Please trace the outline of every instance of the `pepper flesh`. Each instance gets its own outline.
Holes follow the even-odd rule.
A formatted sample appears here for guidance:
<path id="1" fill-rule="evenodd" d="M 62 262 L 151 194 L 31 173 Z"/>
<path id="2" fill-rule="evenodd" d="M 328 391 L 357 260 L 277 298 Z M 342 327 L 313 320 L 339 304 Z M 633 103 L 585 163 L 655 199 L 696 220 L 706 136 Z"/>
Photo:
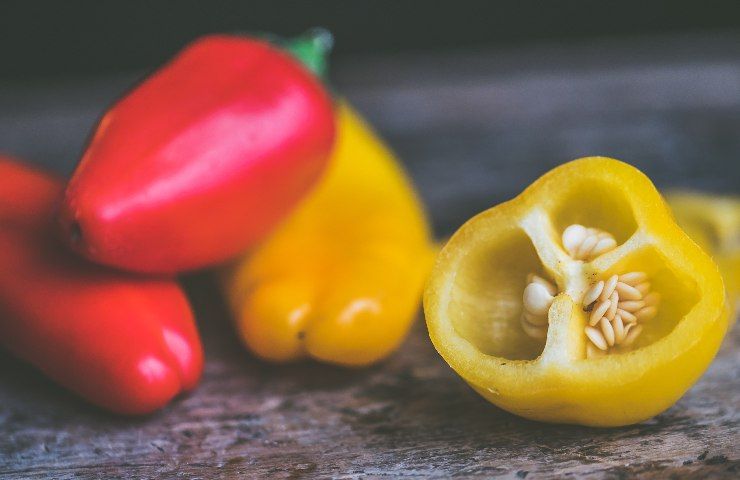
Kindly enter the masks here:
<path id="1" fill-rule="evenodd" d="M 697 380 L 713 358 L 728 327 L 722 280 L 714 262 L 673 222 L 668 208 L 648 178 L 633 167 L 612 159 L 593 157 L 573 161 L 548 172 L 516 198 L 488 210 L 469 220 L 447 243 L 438 258 L 424 296 L 424 309 L 430 336 L 439 353 L 461 377 L 489 401 L 517 415 L 541 421 L 602 426 L 618 426 L 642 421 L 667 409 Z M 630 351 L 586 360 L 587 337 L 583 334 L 588 315 L 579 304 L 591 283 L 634 270 L 645 271 L 662 300 L 658 315 L 648 323 Z M 520 327 L 521 295 L 529 272 L 554 280 L 558 293 L 548 311 L 549 328 L 544 343 L 528 337 Z M 617 239 L 618 247 L 585 263 L 568 256 L 559 239 L 566 226 L 576 223 L 608 231 Z"/>
<path id="2" fill-rule="evenodd" d="M 166 279 L 148 279 L 112 271 L 90 264 L 67 251 L 54 237 L 53 209 L 63 190 L 62 182 L 7 158 L 0 157 L 0 299 L 0 344 L 17 357 L 32 364 L 55 381 L 96 405 L 116 413 L 129 414 L 145 414 L 164 406 L 180 392 L 194 388 L 202 371 L 203 353 L 187 298 L 175 281 Z"/>
<path id="3" fill-rule="evenodd" d="M 736 311 L 740 310 L 740 197 L 703 194 L 696 192 L 677 192 L 668 192 L 666 198 L 679 226 L 715 260 L 723 276 L 730 304 Z M 736 315 L 733 315 L 732 321 L 736 321 Z"/>
<path id="4" fill-rule="evenodd" d="M 263 239 L 304 197 L 319 178 L 327 162 L 334 138 L 333 103 L 317 79 L 288 53 L 262 41 L 238 36 L 212 35 L 197 40 L 115 104 L 102 118 L 67 188 L 59 219 L 71 247 L 98 263 L 145 273 L 169 273 L 191 270 L 227 260 Z"/>
<path id="5" fill-rule="evenodd" d="M 266 243 L 225 270 L 224 278 L 225 288 L 242 342 L 256 355 L 269 361 L 284 362 L 309 357 L 326 362 L 348 366 L 366 365 L 380 360 L 395 350 L 404 337 L 417 313 L 423 283 L 431 265 L 434 249 L 422 207 L 411 185 L 391 153 L 348 105 L 341 103 L 337 109 L 338 140 L 327 174 L 317 189 Z"/>

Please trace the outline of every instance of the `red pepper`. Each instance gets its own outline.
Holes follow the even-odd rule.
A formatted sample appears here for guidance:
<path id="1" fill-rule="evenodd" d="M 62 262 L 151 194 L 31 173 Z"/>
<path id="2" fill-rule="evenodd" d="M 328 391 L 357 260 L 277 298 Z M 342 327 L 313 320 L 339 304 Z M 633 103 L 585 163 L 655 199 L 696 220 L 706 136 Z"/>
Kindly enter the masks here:
<path id="1" fill-rule="evenodd" d="M 238 36 L 212 35 L 195 41 L 112 107 L 101 120 L 66 191 L 60 218 L 67 237 L 74 249 L 96 262 L 139 272 L 169 273 L 195 269 L 226 260 L 264 238 L 310 190 L 328 162 L 334 136 L 334 118 L 331 100 L 316 77 L 289 54 L 266 42 Z"/>
<path id="2" fill-rule="evenodd" d="M 193 389 L 202 371 L 203 353 L 187 299 L 177 283 L 168 279 L 149 279 L 110 270 L 91 264 L 68 251 L 54 236 L 53 209 L 64 188 L 62 182 L 0 156 L 0 344 L 16 356 L 34 365 L 54 380 L 100 407 L 122 414 L 144 414 L 162 407 L 181 391 Z"/>

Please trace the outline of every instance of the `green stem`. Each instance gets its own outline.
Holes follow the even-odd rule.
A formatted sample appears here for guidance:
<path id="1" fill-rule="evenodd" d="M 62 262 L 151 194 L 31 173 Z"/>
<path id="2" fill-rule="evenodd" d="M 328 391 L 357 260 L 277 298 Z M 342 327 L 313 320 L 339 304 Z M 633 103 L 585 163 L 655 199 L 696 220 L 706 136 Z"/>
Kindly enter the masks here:
<path id="1" fill-rule="evenodd" d="M 314 28 L 309 30 L 304 34 L 294 38 L 285 40 L 279 45 L 294 56 L 300 61 L 310 70 L 320 78 L 325 79 L 326 74 L 328 67 L 328 56 L 332 49 L 334 40 L 332 35 L 327 29 L 321 28 Z"/>

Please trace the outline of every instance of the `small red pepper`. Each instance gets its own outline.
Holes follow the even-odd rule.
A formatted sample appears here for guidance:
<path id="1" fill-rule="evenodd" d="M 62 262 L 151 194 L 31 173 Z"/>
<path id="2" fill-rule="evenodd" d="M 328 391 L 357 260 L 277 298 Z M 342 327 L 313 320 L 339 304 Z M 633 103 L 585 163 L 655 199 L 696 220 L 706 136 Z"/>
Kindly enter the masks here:
<path id="1" fill-rule="evenodd" d="M 334 114 L 331 101 L 318 79 L 293 56 L 264 41 L 238 36 L 214 35 L 198 39 L 115 104 L 102 118 L 65 193 L 60 219 L 72 248 L 96 262 L 139 272 L 170 273 L 195 269 L 226 260 L 265 237 L 309 191 L 327 164 L 334 137 Z"/>
<path id="2" fill-rule="evenodd" d="M 175 281 L 167 279 L 149 279 L 110 270 L 91 264 L 68 251 L 54 236 L 53 209 L 63 190 L 63 182 L 0 156 L 0 345 L 19 358 L 33 364 L 52 379 L 98 406 L 121 414 L 144 414 L 162 407 L 181 391 L 192 389 L 199 380 L 203 363 L 203 353 L 188 301 Z"/>

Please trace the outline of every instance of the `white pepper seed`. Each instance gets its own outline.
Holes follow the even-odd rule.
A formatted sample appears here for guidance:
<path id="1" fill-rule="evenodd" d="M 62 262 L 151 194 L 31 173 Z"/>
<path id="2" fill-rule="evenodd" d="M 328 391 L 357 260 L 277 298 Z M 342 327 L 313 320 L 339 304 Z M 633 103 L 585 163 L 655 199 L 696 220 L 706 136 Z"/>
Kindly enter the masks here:
<path id="1" fill-rule="evenodd" d="M 562 236 L 562 242 L 564 247 L 571 257 L 575 259 L 588 261 L 616 247 L 616 240 L 607 232 L 594 228 L 587 228 L 581 225 L 573 224 L 565 229 Z"/>
<path id="2" fill-rule="evenodd" d="M 548 326 L 548 317 L 545 315 L 535 315 L 525 310 L 522 313 L 523 318 L 528 322 L 533 325 L 538 326 Z"/>
<path id="3" fill-rule="evenodd" d="M 600 329 L 602 333 L 604 338 L 609 346 L 613 346 L 615 342 L 615 332 L 611 324 L 607 318 L 603 317 L 600 322 Z"/>
<path id="4" fill-rule="evenodd" d="M 636 323 L 637 319 L 635 315 L 625 310 L 618 308 L 617 313 L 622 318 L 623 322 L 630 324 Z"/>
<path id="5" fill-rule="evenodd" d="M 596 305 L 594 309 L 593 309 L 589 318 L 589 324 L 593 326 L 594 325 L 599 322 L 609 308 L 611 304 L 610 300 L 606 300 Z"/>
<path id="6" fill-rule="evenodd" d="M 615 336 L 615 343 L 618 344 L 622 343 L 626 334 L 624 324 L 620 315 L 616 315 L 612 322 L 612 326 L 614 330 Z"/>
<path id="7" fill-rule="evenodd" d="M 598 241 L 598 237 L 592 235 L 586 237 L 580 245 L 576 251 L 575 258 L 580 259 L 587 259 L 593 249 Z"/>
<path id="8" fill-rule="evenodd" d="M 648 321 L 652 319 L 656 316 L 657 312 L 657 308 L 654 306 L 646 306 L 641 309 L 635 313 L 635 316 L 639 322 L 643 322 Z"/>
<path id="9" fill-rule="evenodd" d="M 636 289 L 630 285 L 622 282 L 617 282 L 616 289 L 619 293 L 620 298 L 624 300 L 639 300 L 642 298 L 642 294 Z"/>
<path id="10" fill-rule="evenodd" d="M 645 306 L 645 300 L 631 300 L 629 301 L 623 301 L 619 303 L 619 308 L 633 313 Z"/>
<path id="11" fill-rule="evenodd" d="M 526 278 L 528 283 L 523 292 L 523 304 L 524 308 L 520 317 L 520 321 L 522 328 L 527 335 L 538 340 L 545 340 L 548 328 L 548 311 L 557 292 L 557 287 L 552 283 L 546 279 L 533 273 L 529 273 Z"/>
<path id="12" fill-rule="evenodd" d="M 615 248 L 617 244 L 614 238 L 605 236 L 600 238 L 598 242 L 595 246 L 591 252 L 593 256 L 597 256 L 607 252 Z"/>
<path id="13" fill-rule="evenodd" d="M 647 275 L 645 272 L 635 271 L 634 272 L 630 272 L 619 276 L 619 281 L 620 281 L 629 285 L 635 285 L 643 282 L 647 279 Z"/>
<path id="14" fill-rule="evenodd" d="M 523 303 L 526 310 L 536 315 L 546 315 L 552 303 L 553 299 L 545 287 L 537 283 L 531 283 L 524 289 L 523 299 Z"/>
<path id="15" fill-rule="evenodd" d="M 572 255 L 584 240 L 587 235 L 587 230 L 583 225 L 573 224 L 565 229 L 562 236 L 562 243 L 568 253 Z"/>
<path id="16" fill-rule="evenodd" d="M 601 331 L 591 326 L 585 327 L 585 332 L 587 336 L 595 346 L 601 350 L 606 350 L 608 347 L 607 343 L 602 334 Z"/>
<path id="17" fill-rule="evenodd" d="M 610 298 L 615 289 L 618 282 L 618 275 L 612 275 L 605 283 L 604 288 L 600 296 L 600 299 L 603 300 Z"/>
<path id="18" fill-rule="evenodd" d="M 547 335 L 547 327 L 541 327 L 531 324 L 522 317 L 520 322 L 522 327 L 524 331 L 529 337 L 540 340 L 544 340 Z"/>
<path id="19" fill-rule="evenodd" d="M 604 287 L 604 281 L 599 281 L 591 286 L 584 295 L 583 300 L 583 306 L 585 307 L 589 305 L 598 299 Z"/>
<path id="20" fill-rule="evenodd" d="M 646 306 L 656 306 L 659 304 L 660 300 L 660 294 L 656 292 L 651 292 L 645 296 L 643 300 Z"/>
<path id="21" fill-rule="evenodd" d="M 643 296 L 647 294 L 650 290 L 651 285 L 650 282 L 643 282 L 635 286 L 635 289 L 639 291 Z"/>
<path id="22" fill-rule="evenodd" d="M 610 306 L 605 315 L 611 321 L 615 316 L 619 303 L 619 299 L 618 292 L 614 291 L 609 299 L 610 303 Z"/>
<path id="23" fill-rule="evenodd" d="M 640 325 L 636 325 L 630 329 L 625 338 L 622 344 L 624 346 L 631 346 L 642 331 L 643 327 Z"/>
<path id="24" fill-rule="evenodd" d="M 543 286 L 547 290 L 550 295 L 555 296 L 557 293 L 557 288 L 552 283 L 545 279 L 535 274 L 528 274 L 527 279 L 528 283 L 536 283 Z"/>

